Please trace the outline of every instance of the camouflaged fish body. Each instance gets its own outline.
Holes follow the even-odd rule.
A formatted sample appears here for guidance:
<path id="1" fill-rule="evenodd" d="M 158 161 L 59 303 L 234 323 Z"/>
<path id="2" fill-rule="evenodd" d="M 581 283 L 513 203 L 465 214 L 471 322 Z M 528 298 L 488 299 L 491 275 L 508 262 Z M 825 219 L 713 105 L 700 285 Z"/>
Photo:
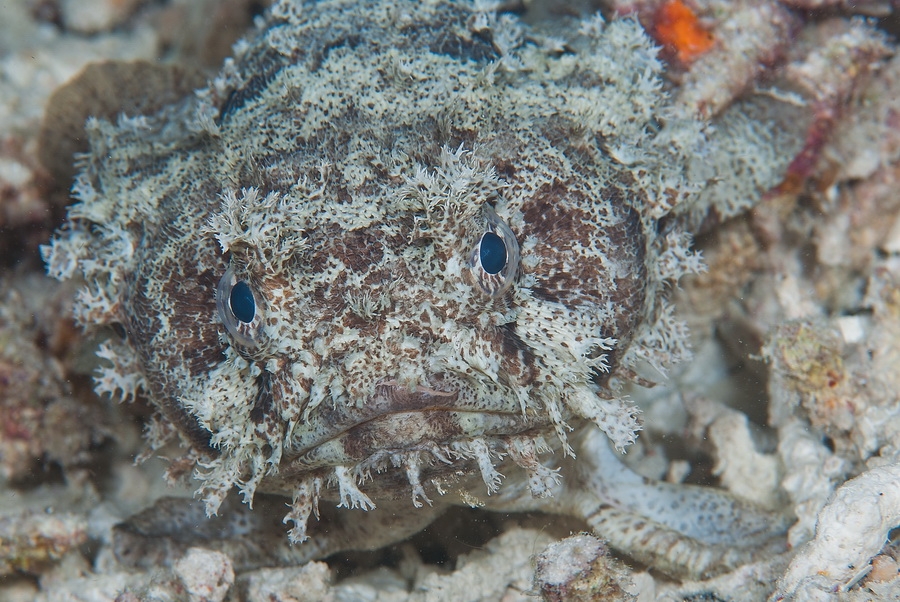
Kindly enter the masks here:
<path id="1" fill-rule="evenodd" d="M 507 489 L 538 499 L 552 494 L 569 475 L 555 469 L 570 449 L 570 426 L 602 430 L 620 450 L 635 439 L 637 407 L 618 397 L 616 382 L 659 371 L 687 355 L 685 333 L 664 296 L 667 285 L 701 266 L 675 222 L 659 223 L 699 187 L 687 177 L 686 160 L 704 141 L 702 126 L 674 116 L 663 89 L 654 49 L 636 22 L 587 19 L 563 41 L 531 30 L 516 18 L 454 3 L 372 2 L 280 2 L 205 90 L 154 117 L 89 123 L 92 152 L 84 158 L 68 223 L 46 251 L 51 274 L 86 278 L 76 313 L 85 325 L 122 324 L 126 336 L 100 349 L 107 361 L 97 389 L 128 398 L 143 390 L 159 413 L 149 432 L 155 447 L 175 431 L 189 444 L 208 513 L 214 515 L 228 491 L 238 486 L 249 502 L 257 490 L 293 496 L 291 540 L 303 541 L 320 497 L 369 510 L 383 500 L 405 498 L 418 507 L 446 496 L 470 502 Z M 465 491 L 448 494 L 449 483 Z M 503 475 L 495 466 L 507 457 Z"/>

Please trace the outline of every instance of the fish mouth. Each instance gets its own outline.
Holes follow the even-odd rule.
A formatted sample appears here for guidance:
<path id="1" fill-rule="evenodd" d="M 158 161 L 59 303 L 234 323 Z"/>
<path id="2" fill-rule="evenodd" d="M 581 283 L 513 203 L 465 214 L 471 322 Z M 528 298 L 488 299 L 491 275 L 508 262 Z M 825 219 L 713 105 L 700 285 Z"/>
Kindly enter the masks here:
<path id="1" fill-rule="evenodd" d="M 420 385 L 410 389 L 391 379 L 378 385 L 374 393 L 362 404 L 322 404 L 310 413 L 309 420 L 300 427 L 296 427 L 289 443 L 291 472 L 312 470 L 325 467 L 358 465 L 369 459 L 387 454 L 415 451 L 428 451 L 436 454 L 450 444 L 479 437 L 497 437 L 510 436 L 547 426 L 550 419 L 535 412 L 524 414 L 518 400 L 499 395 L 486 399 L 458 390 L 446 390 Z"/>

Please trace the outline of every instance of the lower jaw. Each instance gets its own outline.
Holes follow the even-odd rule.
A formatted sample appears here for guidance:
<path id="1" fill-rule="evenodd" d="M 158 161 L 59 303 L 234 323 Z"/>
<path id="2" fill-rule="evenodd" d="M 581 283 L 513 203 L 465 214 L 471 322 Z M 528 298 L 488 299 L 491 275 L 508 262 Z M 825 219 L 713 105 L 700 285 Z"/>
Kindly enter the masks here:
<path id="1" fill-rule="evenodd" d="M 460 411 L 455 409 L 430 409 L 422 411 L 398 412 L 384 415 L 357 425 L 332 437 L 310 449 L 294 456 L 282 469 L 292 473 L 311 471 L 332 466 L 355 466 L 372 462 L 380 457 L 417 452 L 430 452 L 439 457 L 454 447 L 475 439 L 500 439 L 543 430 L 550 426 L 549 421 L 523 417 L 521 413 L 516 414 Z"/>

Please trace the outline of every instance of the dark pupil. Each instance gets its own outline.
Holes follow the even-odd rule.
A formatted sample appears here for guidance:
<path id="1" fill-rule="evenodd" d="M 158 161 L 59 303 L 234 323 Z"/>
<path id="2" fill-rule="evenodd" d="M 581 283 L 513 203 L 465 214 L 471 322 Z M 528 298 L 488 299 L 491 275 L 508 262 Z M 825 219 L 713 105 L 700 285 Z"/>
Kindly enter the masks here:
<path id="1" fill-rule="evenodd" d="M 493 275 L 499 273 L 506 264 L 507 256 L 506 246 L 501 237 L 492 232 L 486 232 L 481 239 L 480 248 L 480 260 L 483 270 L 489 274 Z"/>
<path id="2" fill-rule="evenodd" d="M 251 290 L 248 284 L 243 281 L 238 281 L 233 287 L 230 294 L 230 303 L 232 312 L 237 319 L 244 323 L 248 323 L 252 321 L 255 315 L 255 301 Z"/>

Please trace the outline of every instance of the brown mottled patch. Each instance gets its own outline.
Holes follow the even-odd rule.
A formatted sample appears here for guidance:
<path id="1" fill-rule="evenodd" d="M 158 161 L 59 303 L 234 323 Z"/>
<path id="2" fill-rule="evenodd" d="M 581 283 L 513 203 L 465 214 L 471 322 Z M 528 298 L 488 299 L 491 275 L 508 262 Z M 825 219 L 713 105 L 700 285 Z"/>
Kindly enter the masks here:
<path id="1" fill-rule="evenodd" d="M 274 401 L 271 383 L 271 374 L 267 371 L 263 370 L 256 378 L 256 382 L 257 392 L 250 413 L 250 418 L 254 423 L 259 424 L 263 422 L 267 417 L 274 405 Z"/>
<path id="2" fill-rule="evenodd" d="M 505 359 L 504 368 L 511 374 L 517 376 L 518 384 L 527 384 L 533 381 L 537 373 L 534 352 L 522 339 L 516 332 L 516 323 L 506 323 L 496 330 L 499 334 L 500 356 Z"/>

